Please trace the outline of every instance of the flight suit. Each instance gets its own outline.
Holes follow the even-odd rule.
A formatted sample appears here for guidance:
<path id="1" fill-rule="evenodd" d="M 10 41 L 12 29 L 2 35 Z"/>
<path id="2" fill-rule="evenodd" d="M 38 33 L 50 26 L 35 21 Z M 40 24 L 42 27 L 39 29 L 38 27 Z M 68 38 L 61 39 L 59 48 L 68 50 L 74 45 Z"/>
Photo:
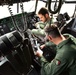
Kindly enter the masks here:
<path id="1" fill-rule="evenodd" d="M 52 19 L 49 20 L 44 23 L 42 22 L 37 22 L 35 26 L 36 26 L 37 29 L 32 29 L 32 33 L 38 36 L 42 36 L 45 37 L 45 31 L 44 30 L 45 26 L 50 25 L 52 23 Z"/>
<path id="2" fill-rule="evenodd" d="M 41 57 L 40 58 L 42 68 L 41 71 L 41 75 L 76 75 L 76 39 L 72 36 L 68 34 L 69 35 L 65 35 L 63 36 L 68 37 L 67 40 L 65 40 L 57 45 L 57 52 L 55 57 L 50 63 L 46 61 L 46 60 L 43 56 Z"/>

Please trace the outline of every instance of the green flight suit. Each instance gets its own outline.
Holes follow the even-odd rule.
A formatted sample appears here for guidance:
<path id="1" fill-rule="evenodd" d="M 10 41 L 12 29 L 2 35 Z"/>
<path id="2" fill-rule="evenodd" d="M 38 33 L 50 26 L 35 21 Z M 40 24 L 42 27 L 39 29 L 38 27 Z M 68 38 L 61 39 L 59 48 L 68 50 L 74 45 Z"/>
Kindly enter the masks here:
<path id="1" fill-rule="evenodd" d="M 68 35 L 63 35 L 69 38 L 66 39 L 68 40 L 65 40 L 58 45 L 57 46 L 57 52 L 55 57 L 50 63 L 46 61 L 46 59 L 42 56 L 40 59 L 42 68 L 41 71 L 41 75 L 76 75 L 76 38 L 72 37 L 74 36 Z"/>
<path id="2" fill-rule="evenodd" d="M 45 44 L 45 46 L 50 47 L 52 48 L 50 49 L 56 50 L 56 45 L 53 43 L 49 41 L 46 41 Z"/>
<path id="3" fill-rule="evenodd" d="M 47 26 L 51 24 L 52 23 L 52 19 L 49 20 L 44 23 L 42 22 L 37 22 L 36 25 L 37 29 L 32 29 L 32 33 L 38 36 L 42 36 L 45 37 L 45 31 L 44 30 L 45 26 Z"/>

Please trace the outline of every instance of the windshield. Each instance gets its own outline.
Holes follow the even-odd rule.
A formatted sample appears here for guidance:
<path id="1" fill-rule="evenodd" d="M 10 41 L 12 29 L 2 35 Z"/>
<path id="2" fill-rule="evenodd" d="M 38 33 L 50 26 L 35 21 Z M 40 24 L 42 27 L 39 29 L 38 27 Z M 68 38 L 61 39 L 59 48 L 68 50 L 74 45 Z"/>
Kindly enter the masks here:
<path id="1" fill-rule="evenodd" d="M 63 2 L 63 4 L 61 8 L 60 13 L 65 13 L 66 12 L 70 15 L 68 16 L 72 16 L 74 12 L 76 3 L 74 3 L 74 1 L 76 2 L 76 0 L 69 0 L 65 0 L 65 2 Z M 24 11 L 27 12 L 31 12 L 35 11 L 36 4 L 36 0 L 31 0 L 33 1 L 23 2 Z M 0 19 L 7 17 L 11 16 L 10 15 L 9 11 L 8 10 L 8 5 L 2 5 L 4 6 L 0 6 L 0 11 L 1 9 L 0 14 Z M 17 8 L 17 4 L 14 4 L 11 6 L 12 12 L 14 15 L 17 14 L 21 13 L 20 4 L 19 2 L 18 6 Z M 46 1 L 48 0 L 40 0 L 42 1 L 38 1 L 36 11 L 36 15 L 38 11 L 41 7 L 45 7 L 46 5 Z M 54 8 L 54 4 L 56 3 L 52 2 L 52 10 Z M 51 1 L 55 1 L 57 0 L 53 0 Z"/>
<path id="2" fill-rule="evenodd" d="M 29 2 L 24 2 L 23 5 L 25 13 L 26 12 L 31 12 L 35 11 L 35 7 L 36 1 L 27 1 Z M 3 5 L 5 6 L 0 6 L 0 11 L 1 9 L 0 14 L 0 19 L 3 18 L 10 16 L 10 14 L 8 10 L 8 5 Z M 20 4 L 19 2 L 19 8 L 17 12 L 17 4 L 13 4 L 13 6 L 10 6 L 14 15 L 17 14 L 21 13 Z M 38 1 L 36 12 L 37 14 L 37 12 L 41 7 L 45 7 L 45 3 L 41 1 Z"/>

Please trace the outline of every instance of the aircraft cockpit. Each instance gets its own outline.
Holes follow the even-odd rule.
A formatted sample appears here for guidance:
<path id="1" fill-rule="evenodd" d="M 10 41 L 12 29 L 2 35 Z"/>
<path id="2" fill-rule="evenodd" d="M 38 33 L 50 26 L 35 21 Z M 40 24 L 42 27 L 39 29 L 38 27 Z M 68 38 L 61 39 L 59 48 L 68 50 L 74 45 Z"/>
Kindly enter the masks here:
<path id="1" fill-rule="evenodd" d="M 76 37 L 76 0 L 0 0 L 0 75 L 40 75 L 41 66 L 39 58 L 35 55 L 35 52 L 40 49 L 40 45 L 44 44 L 45 42 L 45 40 L 43 38 L 32 34 L 31 30 L 34 29 L 36 29 L 35 24 L 40 21 L 39 17 L 37 16 L 38 10 L 42 7 L 48 8 L 50 15 L 54 21 L 55 22 L 57 22 L 59 30 L 60 30 L 62 34 L 67 33 L 68 33 Z M 44 51 L 44 56 L 49 63 L 53 58 L 54 58 L 56 53 L 53 49 L 48 47 L 48 51 L 47 52 L 45 48 Z M 50 48 L 51 50 L 51 51 L 49 50 Z"/>

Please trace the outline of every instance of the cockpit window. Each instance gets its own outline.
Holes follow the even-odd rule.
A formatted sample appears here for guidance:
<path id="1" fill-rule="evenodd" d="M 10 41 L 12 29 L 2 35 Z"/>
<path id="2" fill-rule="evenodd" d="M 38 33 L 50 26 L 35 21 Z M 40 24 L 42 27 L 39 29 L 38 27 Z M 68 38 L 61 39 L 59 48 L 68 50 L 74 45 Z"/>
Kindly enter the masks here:
<path id="1" fill-rule="evenodd" d="M 34 1 L 23 2 L 24 11 L 28 13 L 29 12 L 31 12 L 35 11 L 36 0 L 32 0 Z M 7 17 L 11 16 L 10 15 L 9 11 L 8 10 L 8 5 L 2 5 L 4 6 L 0 6 L 0 11 L 1 9 L 0 14 L 0 19 Z M 19 8 L 17 12 L 17 4 L 14 4 L 11 6 L 12 10 L 12 11 L 14 15 L 19 14 L 21 13 L 20 4 L 19 2 Z M 45 7 L 45 2 L 39 1 L 38 2 L 36 12 L 37 14 L 37 12 L 41 7 Z M 6 11 L 6 15 L 5 13 Z"/>

